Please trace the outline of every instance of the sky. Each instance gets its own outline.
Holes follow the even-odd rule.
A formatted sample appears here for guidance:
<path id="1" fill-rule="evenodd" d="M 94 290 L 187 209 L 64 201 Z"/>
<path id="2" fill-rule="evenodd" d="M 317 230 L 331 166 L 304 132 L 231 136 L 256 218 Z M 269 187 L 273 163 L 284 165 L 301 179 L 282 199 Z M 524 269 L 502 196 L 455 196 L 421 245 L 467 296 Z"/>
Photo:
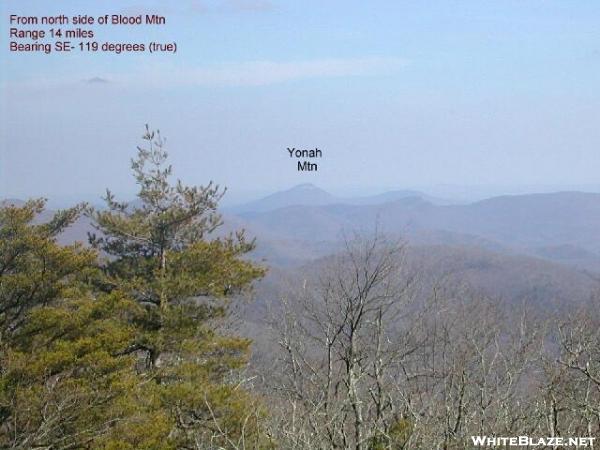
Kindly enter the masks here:
<path id="1" fill-rule="evenodd" d="M 89 1 L 1 0 L 0 71 L 0 199 L 40 196 L 69 201 L 98 199 L 108 186 L 119 195 L 132 196 L 136 190 L 129 165 L 147 123 L 165 135 L 175 177 L 189 184 L 205 184 L 211 180 L 229 188 L 228 202 L 241 201 L 301 183 L 312 183 L 338 194 L 372 193 L 389 189 L 420 188 L 437 194 L 483 190 L 599 189 L 600 182 L 600 2 L 593 0 L 437 1 L 273 0 Z M 69 53 L 10 53 L 10 14 L 28 16 L 125 14 L 158 14 L 166 17 L 165 26 L 81 26 L 94 31 L 94 41 L 120 43 L 177 42 L 176 54 L 82 52 L 77 49 Z M 296 159 L 290 159 L 287 147 L 322 149 L 317 172 L 298 172 Z"/>

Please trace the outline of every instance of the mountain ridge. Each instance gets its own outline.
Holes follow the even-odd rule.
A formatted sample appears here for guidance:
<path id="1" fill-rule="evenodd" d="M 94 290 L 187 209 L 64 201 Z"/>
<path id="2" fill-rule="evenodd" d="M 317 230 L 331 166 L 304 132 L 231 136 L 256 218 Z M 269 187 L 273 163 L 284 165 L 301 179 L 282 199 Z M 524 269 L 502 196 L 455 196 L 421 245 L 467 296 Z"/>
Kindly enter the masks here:
<path id="1" fill-rule="evenodd" d="M 227 208 L 226 210 L 234 213 L 259 212 L 265 212 L 292 206 L 321 206 L 341 204 L 342 205 L 367 205 L 382 204 L 406 198 L 413 197 L 420 198 L 435 204 L 445 204 L 450 202 L 430 196 L 422 192 L 414 190 L 394 190 L 368 196 L 346 197 L 342 197 L 336 196 L 322 189 L 311 183 L 303 183 L 284 190 L 278 191 L 263 198 L 239 205 Z"/>

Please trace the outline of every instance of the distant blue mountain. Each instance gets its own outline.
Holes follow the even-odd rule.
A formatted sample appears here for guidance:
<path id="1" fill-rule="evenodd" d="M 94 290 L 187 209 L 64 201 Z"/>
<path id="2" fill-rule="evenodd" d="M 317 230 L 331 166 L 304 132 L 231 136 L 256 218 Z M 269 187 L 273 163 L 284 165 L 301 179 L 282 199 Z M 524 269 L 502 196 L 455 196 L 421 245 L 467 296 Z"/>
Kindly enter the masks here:
<path id="1" fill-rule="evenodd" d="M 298 185 L 287 190 L 280 191 L 258 200 L 228 209 L 236 213 L 255 212 L 266 212 L 290 206 L 320 206 L 340 204 L 351 205 L 373 205 L 391 202 L 411 197 L 420 198 L 435 204 L 443 204 L 448 202 L 427 195 L 421 192 L 412 190 L 399 190 L 386 192 L 372 196 L 357 197 L 353 198 L 339 197 L 335 196 L 320 188 L 310 183 Z"/>

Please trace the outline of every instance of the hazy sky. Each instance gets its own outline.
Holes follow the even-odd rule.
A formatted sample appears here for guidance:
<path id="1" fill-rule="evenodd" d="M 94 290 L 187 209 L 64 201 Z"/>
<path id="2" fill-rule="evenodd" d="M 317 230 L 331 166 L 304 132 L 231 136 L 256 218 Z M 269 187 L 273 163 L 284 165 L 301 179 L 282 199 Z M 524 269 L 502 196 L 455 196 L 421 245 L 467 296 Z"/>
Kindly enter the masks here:
<path id="1" fill-rule="evenodd" d="M 312 1 L 244 0 L 150 1 L 55 1 L 1 0 L 2 20 L 0 81 L 2 88 L 0 171 L 0 197 L 49 196 L 59 198 L 97 198 L 107 186 L 124 195 L 136 191 L 128 167 L 146 122 L 166 135 L 176 175 L 188 183 L 202 184 L 212 179 L 228 187 L 234 200 L 308 181 L 337 192 L 442 185 L 600 185 L 600 2 L 595 0 L 409 1 L 320 0 Z M 95 42 L 178 42 L 177 54 L 88 54 L 75 50 L 70 54 L 16 54 L 8 52 L 9 15 L 156 14 L 167 16 L 166 26 L 94 26 Z M 323 154 L 317 173 L 299 173 L 285 148 L 322 148 Z M 106 82 L 89 82 L 98 77 Z"/>

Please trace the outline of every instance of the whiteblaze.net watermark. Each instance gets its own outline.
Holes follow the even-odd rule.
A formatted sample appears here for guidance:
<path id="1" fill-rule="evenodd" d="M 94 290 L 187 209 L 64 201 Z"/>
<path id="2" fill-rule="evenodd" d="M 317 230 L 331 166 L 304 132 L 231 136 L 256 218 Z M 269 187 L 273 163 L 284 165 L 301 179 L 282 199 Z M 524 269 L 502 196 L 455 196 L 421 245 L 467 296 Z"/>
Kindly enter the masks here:
<path id="1" fill-rule="evenodd" d="M 471 436 L 471 440 L 474 446 L 479 447 L 535 447 L 539 448 L 548 447 L 586 447 L 593 448 L 596 437 L 541 437 L 519 436 L 506 437 L 496 436 Z"/>

